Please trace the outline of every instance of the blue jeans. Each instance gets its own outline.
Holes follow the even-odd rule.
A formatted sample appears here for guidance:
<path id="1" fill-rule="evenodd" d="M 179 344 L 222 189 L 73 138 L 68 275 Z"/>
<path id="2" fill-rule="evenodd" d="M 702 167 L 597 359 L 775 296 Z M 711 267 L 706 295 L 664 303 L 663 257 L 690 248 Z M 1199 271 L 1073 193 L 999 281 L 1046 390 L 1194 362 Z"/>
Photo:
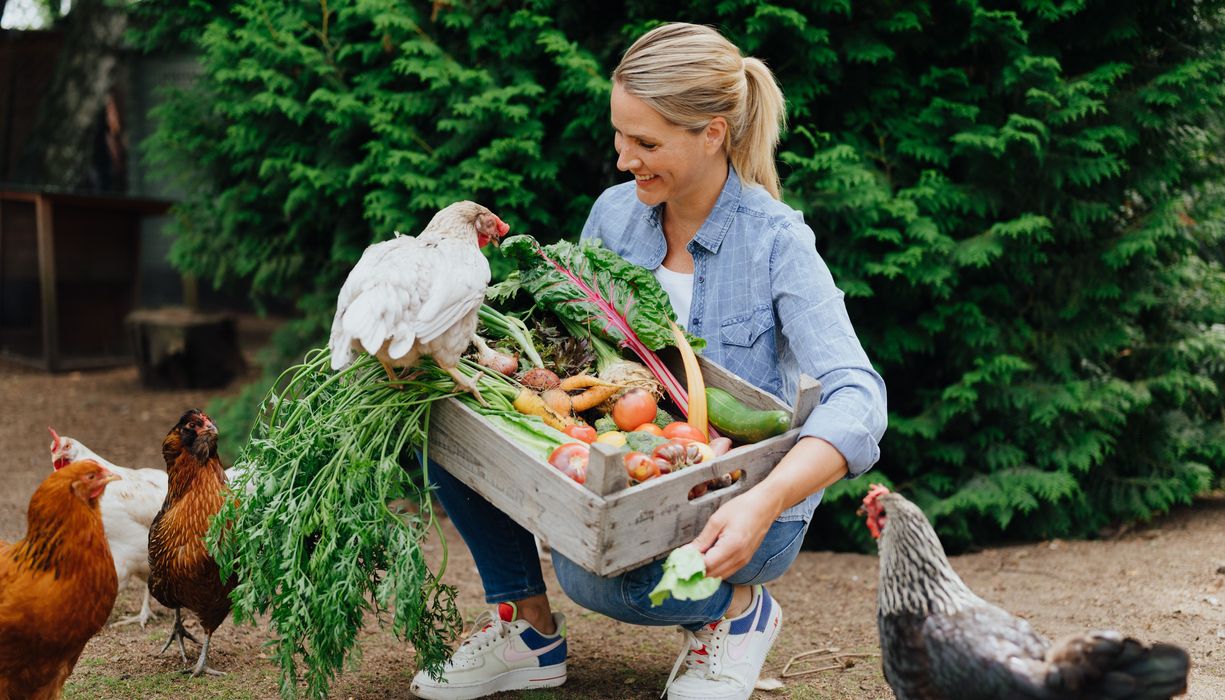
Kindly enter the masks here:
<path id="1" fill-rule="evenodd" d="M 678 625 L 694 630 L 721 618 L 731 602 L 733 586 L 764 583 L 779 578 L 796 558 L 808 527 L 806 521 L 775 521 L 749 563 L 725 580 L 714 595 L 704 600 L 686 601 L 670 598 L 658 607 L 652 607 L 648 594 L 662 578 L 662 559 L 613 577 L 601 577 L 586 570 L 554 551 L 553 564 L 560 584 L 567 595 L 582 606 L 617 620 L 634 624 L 667 626 Z M 546 589 L 533 536 L 509 517 L 431 460 L 428 476 L 443 507 L 471 551 L 484 586 L 488 604 L 511 601 L 545 593 Z"/>

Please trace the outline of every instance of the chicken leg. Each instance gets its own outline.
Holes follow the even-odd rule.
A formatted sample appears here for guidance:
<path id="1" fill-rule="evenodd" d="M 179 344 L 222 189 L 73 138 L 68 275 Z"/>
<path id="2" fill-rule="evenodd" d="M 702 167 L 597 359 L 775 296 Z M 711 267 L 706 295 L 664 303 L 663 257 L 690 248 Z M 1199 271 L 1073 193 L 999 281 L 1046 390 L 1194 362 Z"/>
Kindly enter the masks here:
<path id="1" fill-rule="evenodd" d="M 146 626 L 148 620 L 157 618 L 158 614 L 152 611 L 150 602 L 151 595 L 146 585 L 144 592 L 141 611 L 138 614 L 124 617 L 118 620 L 111 625 L 115 627 L 131 624 L 138 623 L 142 629 Z"/>
<path id="2" fill-rule="evenodd" d="M 189 639 L 199 645 L 199 641 L 186 630 L 182 623 L 180 608 L 175 608 L 175 617 L 171 635 L 159 653 L 163 653 L 170 647 L 173 642 L 177 641 L 182 660 L 186 663 L 187 659 L 184 646 L 184 638 Z"/>
<path id="3" fill-rule="evenodd" d="M 392 387 L 398 390 L 403 390 L 402 383 L 414 380 L 420 375 L 420 371 L 415 371 L 401 377 L 390 364 L 380 359 L 379 361 L 388 377 L 390 383 Z"/>
<path id="4" fill-rule="evenodd" d="M 482 406 L 488 407 L 487 403 L 480 394 L 477 384 L 483 373 L 479 372 L 471 379 L 454 367 L 445 369 L 453 379 L 457 387 L 466 391 L 472 394 Z"/>
<path id="5" fill-rule="evenodd" d="M 203 674 L 215 676 L 223 676 L 227 673 L 210 668 L 207 664 L 207 658 L 209 649 L 211 642 L 212 633 L 206 633 L 206 639 L 201 650 L 199 658 L 195 666 L 190 672 L 191 677 L 197 677 Z M 184 670 L 185 673 L 189 671 Z"/>

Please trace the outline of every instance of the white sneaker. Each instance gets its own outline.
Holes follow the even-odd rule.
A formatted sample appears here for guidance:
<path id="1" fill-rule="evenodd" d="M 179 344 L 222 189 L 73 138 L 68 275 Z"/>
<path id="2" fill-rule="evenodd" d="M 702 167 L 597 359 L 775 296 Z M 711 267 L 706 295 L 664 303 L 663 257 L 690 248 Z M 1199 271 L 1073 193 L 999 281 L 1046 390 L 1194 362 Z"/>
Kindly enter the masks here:
<path id="1" fill-rule="evenodd" d="M 753 586 L 753 599 L 747 611 L 735 619 L 725 619 L 708 624 L 696 632 L 683 629 L 685 642 L 665 689 L 669 700 L 747 700 L 753 691 L 767 655 L 781 628 L 782 610 L 762 585 Z M 685 670 L 676 676 L 683 662 Z"/>
<path id="2" fill-rule="evenodd" d="M 561 686 L 565 681 L 567 648 L 564 614 L 556 613 L 552 615 L 558 631 L 549 637 L 539 632 L 529 623 L 518 618 L 517 609 L 513 603 L 499 603 L 495 612 L 483 611 L 474 622 L 475 631 L 459 647 L 445 665 L 442 681 L 435 680 L 422 670 L 415 675 L 410 690 L 416 697 L 431 700 L 470 700 L 503 691 Z"/>

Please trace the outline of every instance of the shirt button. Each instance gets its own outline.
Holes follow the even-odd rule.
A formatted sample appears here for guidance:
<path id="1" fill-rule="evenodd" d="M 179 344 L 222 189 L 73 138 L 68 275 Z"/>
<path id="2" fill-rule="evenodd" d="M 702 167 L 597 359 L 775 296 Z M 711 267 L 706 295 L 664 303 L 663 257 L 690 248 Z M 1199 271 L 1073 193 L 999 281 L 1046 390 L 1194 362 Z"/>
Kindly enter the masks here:
<path id="1" fill-rule="evenodd" d="M 704 283 L 704 276 L 699 276 L 698 280 L 700 284 L 701 283 Z"/>

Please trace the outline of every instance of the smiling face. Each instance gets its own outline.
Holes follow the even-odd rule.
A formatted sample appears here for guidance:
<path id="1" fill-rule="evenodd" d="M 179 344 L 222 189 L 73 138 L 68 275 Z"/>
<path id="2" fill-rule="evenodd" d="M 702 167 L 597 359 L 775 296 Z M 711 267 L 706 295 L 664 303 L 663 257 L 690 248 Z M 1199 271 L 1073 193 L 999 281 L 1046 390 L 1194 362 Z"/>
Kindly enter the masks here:
<path id="1" fill-rule="evenodd" d="M 709 199 L 712 189 L 716 196 L 726 178 L 726 156 L 723 149 L 726 133 L 726 122 L 720 117 L 714 118 L 706 128 L 695 132 L 670 123 L 641 99 L 630 94 L 618 83 L 614 83 L 610 105 L 618 169 L 633 174 L 637 185 L 636 192 L 639 200 L 650 207 L 667 202 L 684 204 Z"/>

